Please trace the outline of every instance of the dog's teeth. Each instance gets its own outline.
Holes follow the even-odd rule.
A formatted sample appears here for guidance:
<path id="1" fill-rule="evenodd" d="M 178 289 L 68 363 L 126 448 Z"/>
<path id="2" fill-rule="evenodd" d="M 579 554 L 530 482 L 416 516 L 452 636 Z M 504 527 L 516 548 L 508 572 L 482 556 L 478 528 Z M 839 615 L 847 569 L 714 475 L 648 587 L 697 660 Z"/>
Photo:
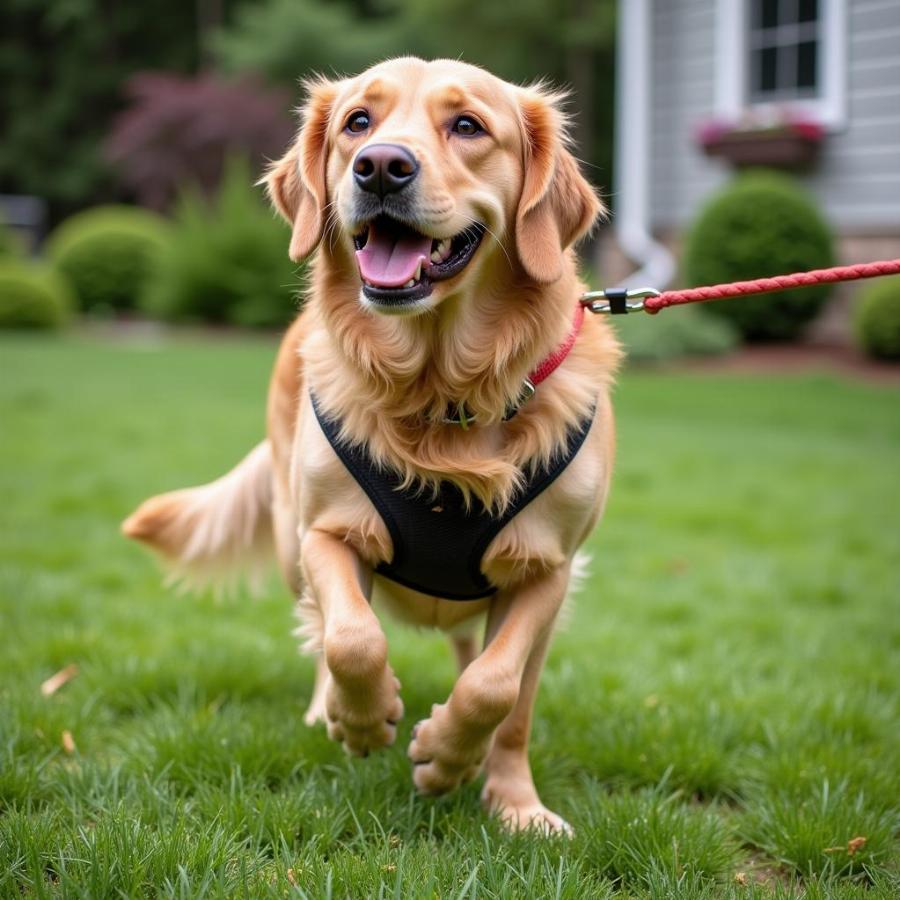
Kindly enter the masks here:
<path id="1" fill-rule="evenodd" d="M 417 281 L 421 279 L 422 273 L 422 262 L 420 258 L 413 280 L 413 281 Z"/>
<path id="2" fill-rule="evenodd" d="M 416 280 L 411 278 L 408 282 L 403 285 L 404 288 L 410 288 L 414 286 L 416 282 Z"/>
<path id="3" fill-rule="evenodd" d="M 452 238 L 446 238 L 439 241 L 436 238 L 430 257 L 431 261 L 436 264 L 444 262 L 451 254 Z"/>

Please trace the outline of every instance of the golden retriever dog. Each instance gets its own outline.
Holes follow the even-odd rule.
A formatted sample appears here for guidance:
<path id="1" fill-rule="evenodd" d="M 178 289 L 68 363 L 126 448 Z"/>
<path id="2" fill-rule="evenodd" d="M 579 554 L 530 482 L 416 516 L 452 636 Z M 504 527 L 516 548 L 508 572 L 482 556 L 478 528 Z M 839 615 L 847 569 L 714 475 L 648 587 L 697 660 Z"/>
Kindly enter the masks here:
<path id="1" fill-rule="evenodd" d="M 510 828 L 569 832 L 568 823 L 541 803 L 530 772 L 528 746 L 535 695 L 552 631 L 570 585 L 577 551 L 602 515 L 613 461 L 614 428 L 608 392 L 620 351 L 605 321 L 583 316 L 573 243 L 588 232 L 603 208 L 568 147 L 560 96 L 541 86 L 515 86 L 458 61 L 399 58 L 382 63 L 353 78 L 310 81 L 297 139 L 264 179 L 273 204 L 292 226 L 289 253 L 296 262 L 314 254 L 307 302 L 281 343 L 268 395 L 268 437 L 229 473 L 209 484 L 150 498 L 123 524 L 124 533 L 159 551 L 180 575 L 201 578 L 253 563 L 273 549 L 298 606 L 305 648 L 318 655 L 316 681 L 306 723 L 325 722 L 330 737 L 361 757 L 393 743 L 404 708 L 377 611 L 448 633 L 460 672 L 448 698 L 414 727 L 408 751 L 415 787 L 425 795 L 447 792 L 485 772 L 482 802 Z M 537 386 L 528 377 L 542 364 L 553 371 Z M 484 626 L 483 650 L 473 634 Z"/>

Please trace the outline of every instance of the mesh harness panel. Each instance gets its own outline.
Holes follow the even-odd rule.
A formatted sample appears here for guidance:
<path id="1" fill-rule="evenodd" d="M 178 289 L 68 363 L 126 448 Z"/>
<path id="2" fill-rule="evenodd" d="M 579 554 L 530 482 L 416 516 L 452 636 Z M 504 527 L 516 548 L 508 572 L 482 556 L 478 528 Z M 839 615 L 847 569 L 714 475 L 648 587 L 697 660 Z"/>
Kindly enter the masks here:
<path id="1" fill-rule="evenodd" d="M 453 483 L 442 482 L 437 493 L 402 488 L 399 473 L 375 463 L 364 445 L 348 443 L 340 438 L 341 422 L 325 416 L 311 395 L 314 411 L 324 434 L 340 460 L 367 495 L 384 521 L 392 540 L 393 558 L 380 564 L 375 570 L 385 577 L 422 593 L 449 600 L 474 600 L 489 596 L 497 591 L 481 571 L 482 556 L 497 533 L 557 478 L 574 458 L 587 436 L 593 421 L 593 412 L 567 434 L 566 444 L 548 465 L 526 475 L 526 480 L 502 515 L 492 515 L 476 497 L 467 509 L 460 491 Z"/>

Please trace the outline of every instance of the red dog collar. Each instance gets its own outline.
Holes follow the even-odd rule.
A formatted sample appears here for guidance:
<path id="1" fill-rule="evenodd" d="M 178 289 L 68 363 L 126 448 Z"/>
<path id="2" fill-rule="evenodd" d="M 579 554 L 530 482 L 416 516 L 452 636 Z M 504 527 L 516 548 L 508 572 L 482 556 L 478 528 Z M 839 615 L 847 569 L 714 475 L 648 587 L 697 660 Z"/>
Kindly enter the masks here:
<path id="1" fill-rule="evenodd" d="M 516 403 L 508 409 L 503 420 L 507 421 L 516 415 L 523 404 L 534 395 L 536 386 L 548 378 L 564 361 L 572 349 L 583 324 L 585 309 L 580 302 L 576 307 L 572 328 L 563 343 L 558 347 L 535 368 L 523 382 L 522 389 Z M 448 409 L 448 414 L 444 419 L 444 423 L 458 425 L 465 430 L 476 421 L 475 415 L 467 412 L 463 405 L 457 405 L 454 416 Z"/>

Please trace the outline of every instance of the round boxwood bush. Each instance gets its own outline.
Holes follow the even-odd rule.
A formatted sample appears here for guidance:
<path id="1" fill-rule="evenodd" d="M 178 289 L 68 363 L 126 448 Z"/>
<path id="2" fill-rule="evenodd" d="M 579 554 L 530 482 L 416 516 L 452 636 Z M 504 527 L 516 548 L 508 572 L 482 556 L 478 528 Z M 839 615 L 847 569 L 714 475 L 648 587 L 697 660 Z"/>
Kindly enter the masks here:
<path id="1" fill-rule="evenodd" d="M 692 286 L 753 279 L 831 266 L 834 262 L 831 231 L 812 200 L 790 177 L 767 171 L 752 171 L 738 177 L 705 205 L 687 236 L 684 253 L 684 273 L 686 281 Z M 815 317 L 829 294 L 831 285 L 818 285 L 806 288 L 710 303 L 705 308 L 710 312 L 731 320 L 747 340 L 755 341 L 796 339 L 808 322 Z"/>
<path id="2" fill-rule="evenodd" d="M 47 246 L 48 256 L 54 264 L 72 283 L 82 310 L 106 313 L 134 308 L 167 242 L 168 226 L 164 219 L 144 209 L 126 206 L 104 206 L 93 208 L 73 216 L 61 224 L 51 236 Z"/>
<path id="3" fill-rule="evenodd" d="M 876 358 L 900 360 L 900 276 L 882 279 L 868 286 L 860 299 L 856 310 L 855 323 L 858 338 L 865 352 L 869 355 Z"/>
<path id="4" fill-rule="evenodd" d="M 62 326 L 68 319 L 74 304 L 74 299 L 69 285 L 61 275 L 48 267 L 34 265 L 10 258 L 0 260 L 0 328 L 56 328 Z"/>

